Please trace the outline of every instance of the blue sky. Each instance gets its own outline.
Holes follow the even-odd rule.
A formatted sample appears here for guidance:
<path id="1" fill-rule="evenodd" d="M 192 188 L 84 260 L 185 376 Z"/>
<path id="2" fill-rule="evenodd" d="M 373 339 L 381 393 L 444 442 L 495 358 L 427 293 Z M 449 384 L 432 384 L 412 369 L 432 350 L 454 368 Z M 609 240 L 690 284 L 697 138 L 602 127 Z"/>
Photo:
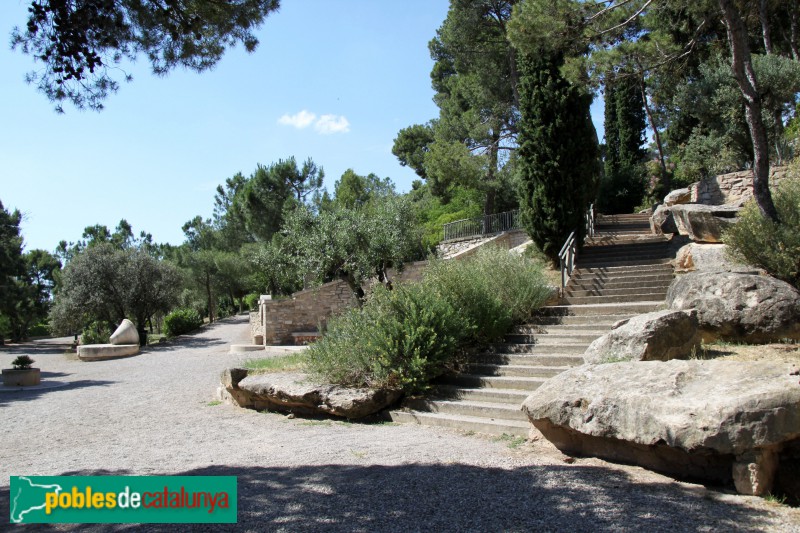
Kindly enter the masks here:
<path id="1" fill-rule="evenodd" d="M 437 117 L 429 76 L 432 64 L 426 45 L 447 15 L 448 0 L 284 0 L 280 11 L 268 17 L 258 33 L 261 46 L 251 55 L 238 48 L 229 50 L 214 70 L 200 74 L 178 70 L 163 78 L 151 76 L 145 60 L 125 68 L 135 78 L 108 99 L 103 112 L 78 111 L 65 104 L 66 115 L 57 115 L 46 98 L 24 82 L 24 74 L 35 67 L 29 56 L 0 47 L 0 117 L 0 199 L 6 208 L 17 208 L 26 215 L 22 227 L 27 249 L 54 249 L 60 240 L 77 241 L 86 225 L 104 224 L 112 229 L 122 217 L 130 221 L 135 231 L 148 230 L 157 242 L 182 243 L 181 225 L 196 215 L 211 216 L 215 187 L 237 172 L 249 175 L 259 163 L 265 165 L 294 155 L 300 162 L 309 156 L 325 169 L 328 190 L 348 167 L 363 175 L 371 172 L 393 179 L 400 191 L 407 191 L 416 175 L 399 165 L 390 148 L 399 129 Z M 1 0 L 0 27 L 7 37 L 14 25 L 25 26 L 28 0 Z"/>

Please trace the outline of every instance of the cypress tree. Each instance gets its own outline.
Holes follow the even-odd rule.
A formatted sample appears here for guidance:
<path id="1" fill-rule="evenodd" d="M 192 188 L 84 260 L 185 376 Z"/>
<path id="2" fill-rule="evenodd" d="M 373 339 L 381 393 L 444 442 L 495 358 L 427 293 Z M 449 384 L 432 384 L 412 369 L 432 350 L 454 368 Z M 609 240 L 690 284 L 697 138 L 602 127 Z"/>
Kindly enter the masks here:
<path id="1" fill-rule="evenodd" d="M 576 230 L 579 243 L 584 233 L 584 214 L 594 194 L 599 160 L 597 137 L 589 112 L 592 97 L 567 81 L 559 72 L 564 60 L 559 53 L 549 57 L 521 58 L 520 101 L 521 120 L 518 140 L 520 204 L 523 225 L 536 245 L 554 261 L 569 233 Z"/>
<path id="2" fill-rule="evenodd" d="M 605 90 L 605 133 L 606 147 L 604 173 L 598 201 L 599 209 L 606 213 L 630 213 L 642 201 L 646 187 L 645 152 L 642 147 L 646 125 L 645 113 L 637 80 L 631 76 L 623 76 L 607 83 Z"/>

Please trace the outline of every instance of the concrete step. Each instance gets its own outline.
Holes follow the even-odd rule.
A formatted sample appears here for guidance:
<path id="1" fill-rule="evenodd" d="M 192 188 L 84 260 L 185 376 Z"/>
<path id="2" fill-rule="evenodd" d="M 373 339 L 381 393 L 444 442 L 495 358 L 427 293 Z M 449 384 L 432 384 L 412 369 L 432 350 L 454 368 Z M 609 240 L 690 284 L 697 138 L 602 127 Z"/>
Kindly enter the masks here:
<path id="1" fill-rule="evenodd" d="M 524 344 L 520 343 L 502 343 L 490 345 L 486 350 L 487 353 L 512 354 L 522 354 L 547 355 L 552 353 L 563 354 L 582 354 L 591 341 L 581 342 L 569 342 L 565 341 L 554 341 L 543 343 Z"/>
<path id="2" fill-rule="evenodd" d="M 572 343 L 576 344 L 585 343 L 590 343 L 598 336 L 592 332 L 587 333 L 580 331 L 574 332 L 564 332 L 542 333 L 531 334 L 529 333 L 513 333 L 505 336 L 505 344 L 536 344 L 540 345 L 559 346 L 563 343 Z"/>
<path id="3" fill-rule="evenodd" d="M 665 282 L 658 284 L 641 285 L 627 288 L 610 288 L 604 287 L 591 289 L 567 288 L 564 295 L 571 298 L 576 297 L 605 296 L 622 296 L 632 294 L 659 294 L 663 293 L 666 297 L 667 290 L 671 282 Z"/>
<path id="4" fill-rule="evenodd" d="M 528 421 L 491 419 L 478 417 L 436 413 L 428 413 L 420 411 L 405 411 L 395 410 L 388 413 L 392 421 L 400 423 L 414 423 L 422 425 L 447 427 L 487 434 L 501 435 L 506 434 L 527 437 L 531 427 Z"/>
<path id="5" fill-rule="evenodd" d="M 528 324 L 515 327 L 513 331 L 519 334 L 535 334 L 564 333 L 593 334 L 597 336 L 605 334 L 615 322 L 620 319 L 614 317 L 610 317 L 607 322 L 599 322 L 591 321 L 581 324 L 562 324 L 558 323 L 546 324 Z"/>
<path id="6" fill-rule="evenodd" d="M 537 366 L 550 367 L 569 367 L 578 366 L 584 363 L 584 359 L 581 355 L 571 354 L 555 354 L 541 355 L 519 354 L 498 354 L 486 353 L 478 356 L 478 363 Z"/>
<path id="7" fill-rule="evenodd" d="M 537 389 L 547 378 L 528 377 L 484 376 L 479 375 L 458 373 L 459 374 L 448 374 L 441 377 L 437 380 L 437 384 L 446 385 L 452 385 L 465 388 L 477 388 L 481 387 L 495 389 L 515 389 L 532 391 Z"/>
<path id="8" fill-rule="evenodd" d="M 658 257 L 627 259 L 623 258 L 615 259 L 598 259 L 588 258 L 584 261 L 579 255 L 576 262 L 576 268 L 585 269 L 618 268 L 618 267 L 635 266 L 669 265 L 672 258 L 666 257 Z"/>
<path id="9" fill-rule="evenodd" d="M 590 256 L 608 254 L 626 254 L 624 253 L 634 254 L 660 252 L 667 252 L 671 249 L 668 241 L 648 241 L 646 242 L 636 242 L 621 244 L 586 245 L 579 251 L 580 255 L 585 257 Z"/>
<path id="10" fill-rule="evenodd" d="M 629 235 L 617 235 L 612 232 L 606 232 L 602 233 L 595 233 L 593 237 L 588 237 L 585 241 L 585 245 L 629 244 L 636 243 L 661 242 L 669 242 L 668 238 L 662 235 L 658 235 L 650 233 L 633 233 Z"/>
<path id="11" fill-rule="evenodd" d="M 661 274 L 634 276 L 619 276 L 610 278 L 601 276 L 589 276 L 582 278 L 572 278 L 566 290 L 618 289 L 633 288 L 641 286 L 660 286 L 663 284 L 669 285 L 674 279 L 674 275 L 670 273 Z"/>
<path id="12" fill-rule="evenodd" d="M 493 419 L 527 421 L 527 417 L 521 410 L 521 405 L 467 400 L 445 400 L 425 398 L 410 398 L 403 403 L 403 407 L 416 411 L 435 413 L 459 415 Z"/>
<path id="13" fill-rule="evenodd" d="M 473 363 L 467 365 L 467 372 L 472 375 L 489 376 L 520 377 L 543 378 L 549 378 L 569 369 L 571 367 L 565 366 L 539 366 L 508 364 L 489 364 Z"/>
<path id="14" fill-rule="evenodd" d="M 597 304 L 602 304 L 644 302 L 648 302 L 656 300 L 663 302 L 666 298 L 667 292 L 665 288 L 661 293 L 657 291 L 638 294 L 615 295 L 605 296 L 567 296 L 561 299 L 562 304 L 576 305 Z"/>
<path id="15" fill-rule="evenodd" d="M 596 315 L 627 315 L 620 318 L 627 318 L 634 315 L 659 310 L 664 304 L 664 300 L 653 300 L 649 301 L 620 303 L 608 303 L 573 305 L 564 305 L 546 306 L 541 309 L 542 314 L 546 316 L 556 317 L 583 316 L 583 317 Z"/>
<path id="16" fill-rule="evenodd" d="M 570 279 L 579 279 L 586 276 L 597 276 L 609 278 L 639 275 L 672 274 L 674 271 L 672 266 L 666 262 L 652 265 L 623 265 L 599 267 L 576 266 Z"/>
<path id="17" fill-rule="evenodd" d="M 531 391 L 519 389 L 501 389 L 479 388 L 466 388 L 444 385 L 440 385 L 432 392 L 432 397 L 438 399 L 475 401 L 512 404 L 518 407 L 531 393 Z"/>

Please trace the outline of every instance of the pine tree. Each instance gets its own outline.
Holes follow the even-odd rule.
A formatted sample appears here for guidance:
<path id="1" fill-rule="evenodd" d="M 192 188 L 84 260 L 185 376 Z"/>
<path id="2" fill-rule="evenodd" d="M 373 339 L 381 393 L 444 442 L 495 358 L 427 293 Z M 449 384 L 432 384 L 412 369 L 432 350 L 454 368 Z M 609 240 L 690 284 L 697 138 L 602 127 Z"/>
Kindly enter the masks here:
<path id="1" fill-rule="evenodd" d="M 558 54 L 550 57 L 528 58 L 521 61 L 520 100 L 521 117 L 519 139 L 519 168 L 520 202 L 523 225 L 537 246 L 554 261 L 569 233 L 576 230 L 579 243 L 584 231 L 584 213 L 595 192 L 599 153 L 596 134 L 589 112 L 592 97 L 568 82 L 559 72 L 563 58 Z"/>
<path id="2" fill-rule="evenodd" d="M 600 210 L 606 213 L 631 213 L 642 201 L 646 187 L 645 152 L 642 148 L 646 124 L 645 113 L 637 80 L 630 76 L 624 76 L 607 83 L 605 91 L 605 131 L 606 149 L 604 171 L 598 202 Z"/>

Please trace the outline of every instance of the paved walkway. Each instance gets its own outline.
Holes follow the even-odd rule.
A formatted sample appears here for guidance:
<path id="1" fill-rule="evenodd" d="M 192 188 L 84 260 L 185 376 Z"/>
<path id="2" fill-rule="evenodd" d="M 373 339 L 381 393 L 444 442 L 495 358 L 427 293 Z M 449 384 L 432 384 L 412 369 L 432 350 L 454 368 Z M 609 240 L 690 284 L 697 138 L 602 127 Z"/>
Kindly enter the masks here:
<path id="1" fill-rule="evenodd" d="M 167 475 L 236 475 L 239 480 L 239 523 L 235 526 L 145 526 L 150 531 L 202 530 L 297 531 L 515 531 L 552 530 L 577 531 L 617 530 L 678 531 L 745 530 L 800 531 L 800 512 L 755 498 L 738 496 L 672 480 L 638 468 L 613 465 L 594 459 L 579 459 L 569 465 L 548 443 L 538 442 L 511 448 L 508 440 L 463 435 L 443 429 L 401 425 L 367 425 L 317 420 L 289 419 L 280 415 L 250 411 L 210 402 L 221 371 L 254 354 L 228 354 L 229 344 L 246 342 L 248 327 L 246 316 L 223 321 L 167 346 L 156 346 L 133 358 L 88 363 L 66 357 L 57 342 L 38 342 L 26 347 L 0 348 L 0 366 L 7 367 L 16 354 L 29 353 L 43 371 L 43 379 L 69 382 L 67 386 L 44 391 L 0 394 L 0 509 L 9 509 L 9 475 L 90 475 L 94 474 Z M 130 526 L 93 526 L 57 525 L 37 529 L 130 530 Z"/>

